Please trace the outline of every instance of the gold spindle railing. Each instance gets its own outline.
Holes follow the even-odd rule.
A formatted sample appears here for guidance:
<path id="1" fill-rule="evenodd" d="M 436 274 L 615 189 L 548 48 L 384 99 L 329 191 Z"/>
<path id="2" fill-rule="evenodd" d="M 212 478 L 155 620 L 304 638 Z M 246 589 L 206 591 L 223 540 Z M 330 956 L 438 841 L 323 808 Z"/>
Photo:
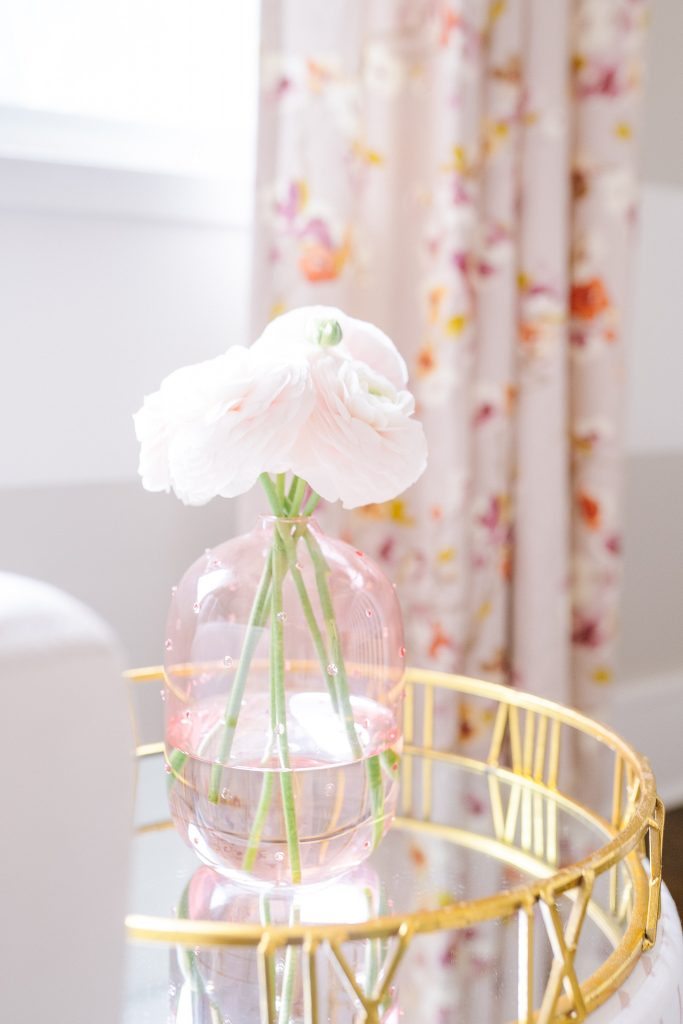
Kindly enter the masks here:
<path id="1" fill-rule="evenodd" d="M 434 741 L 434 686 L 425 686 L 423 691 L 422 744 L 424 750 L 429 751 L 433 749 Z M 421 766 L 422 782 L 422 799 L 421 806 L 423 819 L 430 820 L 432 813 L 432 773 L 433 759 L 429 757 L 423 757 Z"/>
<path id="2" fill-rule="evenodd" d="M 404 752 L 402 759 L 401 782 L 401 796 L 403 813 L 408 816 L 411 812 L 413 805 L 413 774 L 414 768 L 412 755 Z M 404 742 L 408 746 L 413 745 L 415 712 L 414 702 L 415 698 L 415 687 L 413 683 L 405 683 L 404 717 Z"/>

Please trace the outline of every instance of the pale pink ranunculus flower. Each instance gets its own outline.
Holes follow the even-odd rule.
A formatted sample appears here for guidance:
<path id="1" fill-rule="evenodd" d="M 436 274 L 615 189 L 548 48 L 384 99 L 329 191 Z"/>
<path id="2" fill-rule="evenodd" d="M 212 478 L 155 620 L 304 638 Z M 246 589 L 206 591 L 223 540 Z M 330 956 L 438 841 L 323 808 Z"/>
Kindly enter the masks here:
<path id="1" fill-rule="evenodd" d="M 335 359 L 352 358 L 367 365 L 371 370 L 383 376 L 398 390 L 406 387 L 408 374 L 405 362 L 390 338 L 375 325 L 349 316 L 336 307 L 322 306 L 310 306 L 295 309 L 281 315 L 270 322 L 252 347 L 256 349 L 267 349 L 276 353 L 292 352 L 307 357 L 319 352 L 321 346 L 316 336 L 316 325 L 327 322 L 337 322 L 341 330 L 341 342 L 326 349 Z"/>
<path id="2" fill-rule="evenodd" d="M 145 488 L 152 491 L 173 491 L 187 505 L 203 505 L 216 496 L 233 497 L 251 489 L 261 473 L 287 472 L 291 467 L 291 449 L 309 415 L 314 399 L 310 370 L 305 360 L 236 345 L 219 357 L 179 369 L 165 378 L 157 392 L 146 397 L 143 405 L 134 418 L 136 434 L 140 445 L 139 471 Z"/>
<path id="3" fill-rule="evenodd" d="M 185 504 L 202 505 L 217 495 L 231 497 L 249 490 L 261 474 L 291 472 L 305 480 L 327 501 L 341 501 L 345 508 L 390 500 L 414 482 L 426 467 L 426 442 L 421 424 L 413 418 L 414 398 L 405 388 L 407 373 L 405 363 L 390 339 L 374 325 L 352 318 L 335 308 L 318 306 L 295 310 L 273 321 L 250 349 L 235 345 L 219 358 L 177 370 L 163 381 L 158 392 L 148 396 L 135 418 L 136 433 L 141 445 L 139 471 L 147 490 L 173 490 Z"/>
<path id="4" fill-rule="evenodd" d="M 271 322 L 253 348 L 305 358 L 309 366 L 316 399 L 291 451 L 291 469 L 328 502 L 340 500 L 346 509 L 390 500 L 414 483 L 426 467 L 427 449 L 423 426 L 413 418 L 414 398 L 405 388 L 407 373 L 405 362 L 389 337 L 372 324 L 350 317 L 334 307 L 315 306 L 296 309 Z M 342 335 L 337 342 L 321 340 L 320 325 L 338 323 Z"/>

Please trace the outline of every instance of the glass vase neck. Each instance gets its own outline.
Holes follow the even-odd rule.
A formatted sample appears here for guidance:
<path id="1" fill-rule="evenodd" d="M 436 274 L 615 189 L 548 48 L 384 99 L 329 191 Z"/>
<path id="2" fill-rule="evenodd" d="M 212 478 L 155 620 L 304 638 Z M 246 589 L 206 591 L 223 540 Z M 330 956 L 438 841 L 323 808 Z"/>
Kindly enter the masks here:
<path id="1" fill-rule="evenodd" d="M 302 526 L 316 530 L 320 529 L 314 516 L 277 516 L 273 514 L 262 514 L 258 516 L 257 525 L 257 529 L 268 531 L 272 531 L 275 526 L 280 525 Z"/>

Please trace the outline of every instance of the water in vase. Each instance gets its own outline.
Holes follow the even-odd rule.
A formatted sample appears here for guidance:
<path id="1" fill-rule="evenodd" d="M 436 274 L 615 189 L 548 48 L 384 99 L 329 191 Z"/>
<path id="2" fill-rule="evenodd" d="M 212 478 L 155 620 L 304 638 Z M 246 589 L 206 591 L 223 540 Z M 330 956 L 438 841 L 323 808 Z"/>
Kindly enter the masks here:
<path id="1" fill-rule="evenodd" d="M 292 880 L 291 861 L 286 826 L 281 770 L 272 726 L 269 696 L 261 691 L 250 695 L 247 689 L 228 763 L 220 768 L 215 802 L 209 798 L 213 781 L 216 790 L 216 762 L 224 726 L 225 699 L 209 696 L 167 721 L 166 751 L 171 813 L 176 827 L 202 860 L 221 873 L 257 884 L 289 884 Z M 396 806 L 401 738 L 392 712 L 370 698 L 351 696 L 351 707 L 362 756 L 354 758 L 338 714 L 334 711 L 327 691 L 308 690 L 287 694 L 287 741 L 303 884 L 318 882 L 344 872 L 364 861 L 393 820 Z"/>

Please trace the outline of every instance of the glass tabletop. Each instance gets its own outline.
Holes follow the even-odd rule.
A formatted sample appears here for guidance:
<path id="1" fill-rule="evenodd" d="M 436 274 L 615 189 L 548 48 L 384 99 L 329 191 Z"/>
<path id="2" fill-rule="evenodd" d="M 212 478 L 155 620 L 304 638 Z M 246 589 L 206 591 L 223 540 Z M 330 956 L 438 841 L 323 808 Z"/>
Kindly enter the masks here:
<path id="1" fill-rule="evenodd" d="M 553 875 L 604 845 L 611 838 L 608 826 L 560 794 L 548 792 L 530 780 L 505 778 L 485 767 L 430 761 L 431 806 L 428 820 L 399 814 L 390 833 L 362 866 L 325 884 L 292 888 L 248 889 L 201 864 L 169 822 L 163 753 L 155 751 L 139 759 L 129 910 L 132 914 L 239 925 L 360 924 L 403 916 L 437 923 L 417 930 L 393 974 L 396 943 L 383 937 L 357 937 L 343 944 L 343 958 L 323 944 L 317 950 L 320 1021 L 354 1024 L 363 996 L 390 974 L 378 1021 L 393 1022 L 507 1021 L 519 1016 L 521 937 L 537 945 L 536 956 L 548 966 L 553 954 L 552 934 L 538 921 L 530 940 L 518 913 L 490 914 L 456 929 L 438 927 L 438 914 L 463 902 L 490 901 Z M 257 948 L 235 942 L 202 946 L 131 942 L 128 951 L 125 1024 L 261 1024 Z M 623 899 L 617 912 L 608 874 L 596 879 L 573 966 L 580 983 L 599 969 L 621 940 L 629 921 L 628 900 Z M 271 960 L 279 1024 L 297 1024 L 304 1019 L 303 957 L 299 948 L 281 946 Z M 564 928 L 570 917 L 576 894 L 558 896 L 557 911 Z M 535 1006 L 541 1002 L 546 979 L 538 971 L 532 981 Z M 627 888 L 626 869 L 621 865 L 620 889 Z"/>

